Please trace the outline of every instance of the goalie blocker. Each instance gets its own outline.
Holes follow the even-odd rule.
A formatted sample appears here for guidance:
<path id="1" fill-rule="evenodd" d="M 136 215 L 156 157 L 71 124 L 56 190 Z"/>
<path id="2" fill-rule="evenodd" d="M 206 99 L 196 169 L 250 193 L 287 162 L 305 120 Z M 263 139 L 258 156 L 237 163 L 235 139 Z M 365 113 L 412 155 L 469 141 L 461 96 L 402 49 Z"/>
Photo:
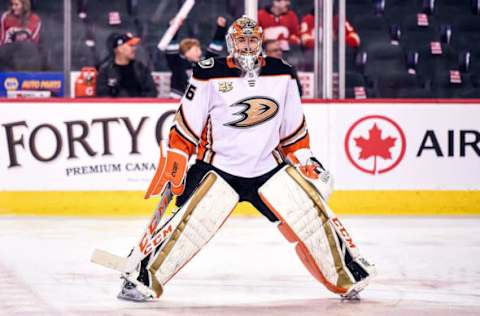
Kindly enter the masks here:
<path id="1" fill-rule="evenodd" d="M 376 268 L 360 255 L 358 249 L 347 231 L 325 202 L 313 184 L 309 181 L 295 168 L 291 166 L 285 166 L 258 190 L 263 201 L 277 217 L 280 222 L 278 228 L 288 241 L 296 244 L 295 248 L 298 255 L 305 266 L 314 277 L 326 286 L 329 290 L 346 298 L 354 298 L 368 283 L 371 277 L 376 274 Z"/>

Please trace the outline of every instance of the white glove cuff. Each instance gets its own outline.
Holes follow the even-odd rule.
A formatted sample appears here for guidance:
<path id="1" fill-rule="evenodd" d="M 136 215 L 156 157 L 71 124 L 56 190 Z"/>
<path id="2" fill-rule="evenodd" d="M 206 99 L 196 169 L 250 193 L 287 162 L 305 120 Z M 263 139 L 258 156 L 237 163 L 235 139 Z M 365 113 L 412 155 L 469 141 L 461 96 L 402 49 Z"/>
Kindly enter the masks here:
<path id="1" fill-rule="evenodd" d="M 309 162 L 310 158 L 314 157 L 314 156 L 311 150 L 306 148 L 303 148 L 298 150 L 293 153 L 294 155 L 298 160 L 300 164 L 301 165 L 305 165 Z"/>

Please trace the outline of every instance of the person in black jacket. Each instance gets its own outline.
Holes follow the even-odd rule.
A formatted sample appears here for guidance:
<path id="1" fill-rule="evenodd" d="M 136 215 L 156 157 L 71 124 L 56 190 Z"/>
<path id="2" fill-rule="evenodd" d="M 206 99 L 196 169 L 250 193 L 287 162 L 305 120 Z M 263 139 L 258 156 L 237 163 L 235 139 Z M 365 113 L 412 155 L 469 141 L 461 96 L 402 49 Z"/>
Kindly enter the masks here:
<path id="1" fill-rule="evenodd" d="M 181 98 L 183 95 L 187 87 L 189 78 L 194 64 L 198 62 L 202 59 L 201 43 L 196 38 L 186 38 L 178 43 L 176 37 L 177 39 L 178 31 L 177 34 L 167 48 L 166 53 L 167 64 L 172 73 L 170 86 L 171 88 L 170 96 L 173 98 Z M 224 48 L 226 29 L 226 19 L 223 17 L 217 17 L 217 28 L 213 40 L 209 45 L 206 53 L 205 58 L 215 57 L 221 54 Z"/>
<path id="2" fill-rule="evenodd" d="M 157 97 L 158 92 L 155 86 L 153 78 L 148 67 L 139 61 L 135 60 L 136 54 L 136 47 L 140 41 L 139 37 L 135 37 L 130 33 L 121 34 L 115 33 L 109 37 L 107 44 L 113 53 L 112 58 L 108 59 L 100 68 L 96 83 L 96 95 L 100 97 Z"/>

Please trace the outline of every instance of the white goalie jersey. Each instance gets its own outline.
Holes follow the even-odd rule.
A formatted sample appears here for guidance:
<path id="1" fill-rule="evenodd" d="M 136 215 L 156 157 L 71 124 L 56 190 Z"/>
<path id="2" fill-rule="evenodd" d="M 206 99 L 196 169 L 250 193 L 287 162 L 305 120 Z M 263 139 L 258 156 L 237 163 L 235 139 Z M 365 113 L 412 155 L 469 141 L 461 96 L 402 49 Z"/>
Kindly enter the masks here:
<path id="1" fill-rule="evenodd" d="M 197 158 L 233 175 L 243 177 L 254 177 L 267 173 L 283 161 L 283 156 L 298 149 L 309 147 L 309 137 L 303 112 L 298 87 L 291 67 L 279 59 L 267 57 L 259 59 L 262 65 L 258 78 L 241 77 L 241 73 L 231 59 L 227 58 L 211 58 L 201 62 L 195 67 L 189 85 L 178 110 L 170 133 L 169 146 L 185 151 L 190 155 L 196 152 Z"/>

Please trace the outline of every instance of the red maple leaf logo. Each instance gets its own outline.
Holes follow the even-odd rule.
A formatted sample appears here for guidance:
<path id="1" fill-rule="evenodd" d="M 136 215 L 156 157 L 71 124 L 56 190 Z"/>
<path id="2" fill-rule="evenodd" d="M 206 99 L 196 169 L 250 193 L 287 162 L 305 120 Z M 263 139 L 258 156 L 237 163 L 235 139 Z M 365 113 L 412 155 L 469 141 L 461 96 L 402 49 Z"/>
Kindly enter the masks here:
<path id="1" fill-rule="evenodd" d="M 377 164 L 377 157 L 381 157 L 383 159 L 393 159 L 389 149 L 395 145 L 396 138 L 390 137 L 391 136 L 382 139 L 382 130 L 378 128 L 377 124 L 375 122 L 373 126 L 369 131 L 369 138 L 360 137 L 354 138 L 357 147 L 361 148 L 361 151 L 359 155 L 359 159 L 369 159 L 370 157 L 374 157 L 374 162 L 373 173 L 376 174 Z"/>

